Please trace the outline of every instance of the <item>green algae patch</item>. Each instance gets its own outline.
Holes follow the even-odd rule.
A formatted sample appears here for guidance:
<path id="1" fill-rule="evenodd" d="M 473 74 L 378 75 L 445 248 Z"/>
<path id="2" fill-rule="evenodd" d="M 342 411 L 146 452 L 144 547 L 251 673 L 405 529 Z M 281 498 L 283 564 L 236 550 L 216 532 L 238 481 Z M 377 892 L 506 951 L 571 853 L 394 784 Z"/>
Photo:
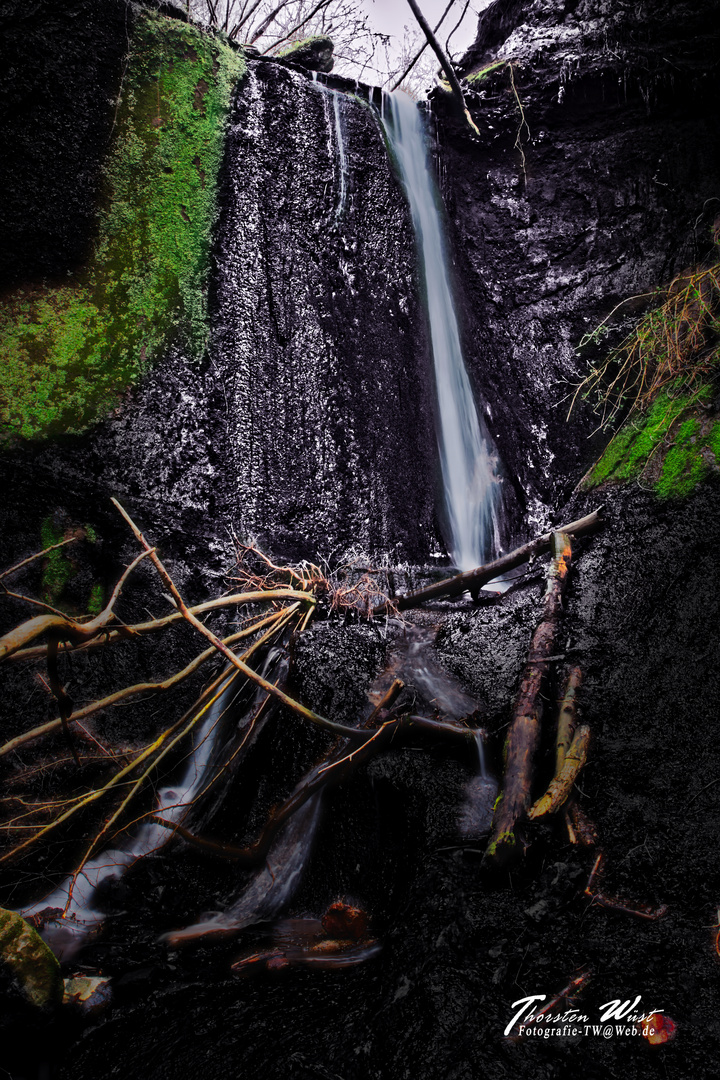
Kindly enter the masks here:
<path id="1" fill-rule="evenodd" d="M 35 1007 L 43 1009 L 60 1004 L 63 997 L 63 984 L 58 960 L 33 927 L 15 912 L 0 907 L 0 961 L 10 973 L 26 999 Z"/>
<path id="2" fill-rule="evenodd" d="M 584 480 L 583 487 L 591 488 L 607 481 L 628 482 L 638 480 L 651 487 L 663 498 L 682 497 L 691 493 L 698 483 L 720 467 L 720 422 L 702 409 L 712 397 L 712 388 L 708 383 L 697 392 L 675 396 L 672 389 L 661 392 L 645 414 L 637 414 L 619 430 Z"/>
<path id="3" fill-rule="evenodd" d="M 86 269 L 62 286 L 19 289 L 0 301 L 0 424 L 5 438 L 35 438 L 80 431 L 107 413 L 149 367 L 171 336 L 182 335 L 193 356 L 201 355 L 207 339 L 206 285 L 216 206 L 217 178 L 223 149 L 224 126 L 233 87 L 247 69 L 241 53 L 185 24 L 153 14 L 142 15 L 133 31 L 105 176 L 103 202 L 94 252 Z"/>

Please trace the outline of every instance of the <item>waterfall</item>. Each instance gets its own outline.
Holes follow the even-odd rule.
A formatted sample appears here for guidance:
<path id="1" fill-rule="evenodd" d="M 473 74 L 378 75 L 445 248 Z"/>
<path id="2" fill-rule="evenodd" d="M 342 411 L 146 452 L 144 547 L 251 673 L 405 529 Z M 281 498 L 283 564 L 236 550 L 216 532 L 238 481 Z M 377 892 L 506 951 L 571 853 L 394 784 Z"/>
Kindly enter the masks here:
<path id="1" fill-rule="evenodd" d="M 421 114 L 415 102 L 401 92 L 383 96 L 382 119 L 405 186 L 412 215 L 425 287 L 436 384 L 439 426 L 438 441 L 450 535 L 451 556 L 460 570 L 471 569 L 494 557 L 499 548 L 500 481 L 496 471 L 499 456 L 476 408 L 462 353 L 448 270 L 447 256 L 438 204 L 439 196 L 428 164 L 425 135 Z"/>

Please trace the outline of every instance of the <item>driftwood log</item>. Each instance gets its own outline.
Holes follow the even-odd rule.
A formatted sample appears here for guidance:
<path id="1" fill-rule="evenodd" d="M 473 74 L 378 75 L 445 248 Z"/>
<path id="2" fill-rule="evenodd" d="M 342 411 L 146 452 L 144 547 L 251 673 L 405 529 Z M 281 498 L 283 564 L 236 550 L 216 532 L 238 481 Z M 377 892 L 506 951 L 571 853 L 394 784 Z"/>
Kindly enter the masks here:
<path id="1" fill-rule="evenodd" d="M 529 810 L 534 759 L 540 736 L 543 707 L 541 692 L 559 628 L 564 590 L 566 585 L 572 550 L 569 536 L 563 532 L 551 534 L 552 561 L 549 570 L 541 617 L 532 638 L 506 742 L 505 753 L 505 769 L 502 791 L 496 806 L 491 837 L 485 859 L 496 864 L 505 863 L 518 854 L 519 847 L 516 826 Z"/>
<path id="2" fill-rule="evenodd" d="M 374 615 L 391 615 L 395 611 L 407 610 L 430 600 L 457 596 L 466 591 L 476 595 L 482 585 L 530 560 L 534 556 L 550 549 L 553 532 L 548 532 L 487 564 L 436 583 L 424 589 L 395 599 L 374 609 Z M 596 531 L 602 523 L 601 508 L 586 516 L 561 527 L 556 531 L 576 538 Z"/>

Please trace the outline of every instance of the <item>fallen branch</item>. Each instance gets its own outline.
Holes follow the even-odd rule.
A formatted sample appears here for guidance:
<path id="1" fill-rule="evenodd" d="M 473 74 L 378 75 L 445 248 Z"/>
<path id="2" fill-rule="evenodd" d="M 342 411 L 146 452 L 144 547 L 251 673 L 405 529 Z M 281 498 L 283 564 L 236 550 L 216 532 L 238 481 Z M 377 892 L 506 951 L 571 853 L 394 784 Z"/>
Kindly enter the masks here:
<path id="1" fill-rule="evenodd" d="M 205 690 L 193 707 L 189 710 L 174 724 L 164 732 L 116 774 L 103 786 L 77 798 L 72 806 L 23 842 L 0 856 L 0 863 L 9 860 L 36 843 L 50 832 L 68 820 L 80 810 L 86 808 L 106 795 L 126 778 L 141 764 L 149 758 L 157 751 L 186 723 L 182 737 L 190 731 L 194 725 L 220 695 L 229 677 L 226 670 Z M 157 763 L 161 755 L 153 759 L 153 766 Z"/>
<path id="2" fill-rule="evenodd" d="M 558 716 L 558 728 L 556 744 L 556 755 L 555 776 L 559 774 L 564 764 L 566 754 L 570 747 L 577 725 L 577 696 L 582 680 L 582 670 L 578 667 L 573 667 L 568 674 Z M 598 836 L 594 825 L 580 809 L 574 795 L 570 794 L 566 801 L 563 814 L 570 844 L 592 847 L 597 843 Z"/>
<path id="3" fill-rule="evenodd" d="M 317 601 L 311 594 L 295 590 L 288 587 L 269 590 L 257 590 L 225 596 L 193 606 L 189 610 L 195 615 L 226 607 L 265 602 L 275 602 L 289 600 L 300 601 L 314 607 Z M 111 630 L 103 629 L 102 634 L 88 641 L 76 644 L 61 645 L 61 653 L 85 652 L 110 645 L 119 640 L 147 634 L 164 628 L 183 619 L 181 611 L 175 611 L 169 615 L 143 623 L 126 625 L 121 628 Z M 23 649 L 5 658 L 13 661 L 44 659 L 47 655 L 47 645 L 42 645 Z"/>
<path id="4" fill-rule="evenodd" d="M 58 639 L 53 636 L 49 642 L 48 651 L 48 675 L 50 688 L 57 702 L 60 713 L 60 723 L 68 746 L 78 768 L 81 766 L 68 726 L 68 718 L 72 714 L 73 704 L 60 678 L 57 659 L 58 647 Z"/>
<path id="5" fill-rule="evenodd" d="M 0 573 L 0 581 L 13 574 L 25 566 L 57 549 L 65 546 L 76 541 L 77 537 L 73 536 L 63 540 L 46 548 L 41 551 L 34 554 Z"/>
<path id="6" fill-rule="evenodd" d="M 473 570 L 462 573 L 411 594 L 397 598 L 393 602 L 396 610 L 400 611 L 415 607 L 429 600 L 461 595 L 465 591 L 476 592 L 486 583 L 528 561 L 534 556 L 549 549 L 553 533 L 549 532 L 540 536 L 509 553 Z M 575 538 L 595 531 L 602 523 L 601 508 L 588 515 L 558 528 L 557 532 L 567 534 Z M 392 613 L 387 604 L 374 609 L 374 615 L 382 616 Z"/>
<path id="7" fill-rule="evenodd" d="M 490 862 L 501 863 L 518 854 L 518 839 L 515 831 L 518 821 L 525 816 L 529 807 L 536 749 L 539 741 L 543 708 L 541 692 L 559 628 L 563 598 L 572 551 L 569 536 L 562 532 L 552 534 L 551 547 L 553 558 L 550 565 L 540 621 L 532 637 L 505 747 L 505 770 L 501 795 L 496 805 L 491 838 L 485 856 Z"/>
<path id="8" fill-rule="evenodd" d="M 160 682 L 154 683 L 140 683 L 115 692 L 73 712 L 65 719 L 68 725 L 78 722 L 102 710 L 138 694 L 165 691 L 176 687 L 216 653 L 215 647 L 210 647 L 179 672 Z M 38 738 L 58 730 L 64 721 L 59 717 L 11 739 L 0 747 L 0 758 Z M 230 645 L 276 621 L 282 619 L 285 613 L 296 610 L 300 606 L 296 603 L 288 609 L 281 609 L 224 639 L 226 645 Z"/>
<path id="9" fill-rule="evenodd" d="M 590 737 L 590 729 L 583 724 L 577 731 L 565 758 L 561 769 L 550 784 L 545 794 L 533 805 L 528 814 L 529 819 L 536 819 L 547 814 L 555 813 L 564 805 L 577 778 L 586 761 Z"/>
<path id="10" fill-rule="evenodd" d="M 410 715 L 395 717 L 379 706 L 374 713 L 389 717 L 359 746 L 349 753 L 345 742 L 338 746 L 303 777 L 287 800 L 272 814 L 256 842 L 243 848 L 222 844 L 197 836 L 186 829 L 177 831 L 188 843 L 209 854 L 250 866 L 264 862 L 283 825 L 305 805 L 312 796 L 344 781 L 356 768 L 387 747 L 399 733 L 419 730 L 444 737 L 475 741 L 475 731 L 459 724 L 426 720 L 426 718 Z M 159 819 L 157 823 L 171 829 L 176 827 Z M 361 730 L 367 732 L 367 721 Z M 384 700 L 389 700 L 389 691 Z"/>
<path id="11" fill-rule="evenodd" d="M 618 899 L 609 897 L 592 887 L 597 879 L 601 876 L 605 858 L 604 853 L 599 853 L 592 868 L 584 893 L 591 899 L 592 904 L 623 913 L 632 915 L 643 919 L 653 921 L 664 916 L 668 911 L 667 905 L 663 904 L 656 908 L 645 905 L 635 905 L 627 903 Z"/>
<path id="12" fill-rule="evenodd" d="M 573 834 L 570 838 L 571 842 L 590 848 L 595 847 L 599 839 L 598 830 L 594 823 L 583 811 L 575 798 L 571 796 L 566 806 L 566 815 Z"/>
<path id="13" fill-rule="evenodd" d="M 372 743 L 374 753 L 387 744 L 397 728 L 397 721 L 386 721 L 369 736 L 353 752 L 348 754 L 348 741 L 339 739 L 329 753 L 302 778 L 286 801 L 273 812 L 257 841 L 243 849 L 237 850 L 231 857 L 248 864 L 260 862 L 266 858 L 272 844 L 284 823 L 304 805 L 318 791 L 339 782 L 351 771 L 370 756 L 369 748 Z M 372 729 L 380 717 L 387 717 L 389 710 L 404 686 L 402 680 L 396 679 L 367 719 L 357 730 L 364 733 Z M 345 768 L 328 776 L 327 772 L 343 763 Z"/>
<path id="14" fill-rule="evenodd" d="M 83 623 L 69 617 L 55 614 L 38 616 L 21 624 L 0 639 L 0 661 L 5 659 L 42 634 L 48 633 L 61 640 L 69 640 L 75 642 L 87 641 L 104 629 L 113 617 L 113 608 L 122 591 L 125 582 L 137 565 L 147 557 L 152 557 L 154 549 L 147 548 L 125 570 L 114 589 L 107 606 L 95 618 Z"/>
<path id="15" fill-rule="evenodd" d="M 408 64 L 400 76 L 394 82 L 390 88 L 391 93 L 398 89 L 407 76 L 409 75 L 428 47 L 429 42 L 427 39 Z M 448 13 L 456 0 L 449 0 L 449 1 L 440 19 L 433 30 L 436 35 Z"/>
<path id="16" fill-rule="evenodd" d="M 186 605 L 173 581 L 154 550 L 147 542 L 141 532 L 117 500 L 111 500 L 131 528 L 138 542 L 142 545 L 169 591 L 183 617 L 201 634 L 240 672 L 267 692 L 276 697 L 287 707 L 299 715 L 317 725 L 349 738 L 358 738 L 358 730 L 329 720 L 315 713 L 298 702 L 249 667 L 238 657 L 211 631 L 198 619 Z"/>
<path id="17" fill-rule="evenodd" d="M 577 725 L 577 694 L 582 681 L 582 673 L 580 668 L 576 666 L 571 669 L 568 675 L 559 711 L 556 750 L 555 776 L 559 775 L 563 767 L 566 755 L 570 748 Z"/>

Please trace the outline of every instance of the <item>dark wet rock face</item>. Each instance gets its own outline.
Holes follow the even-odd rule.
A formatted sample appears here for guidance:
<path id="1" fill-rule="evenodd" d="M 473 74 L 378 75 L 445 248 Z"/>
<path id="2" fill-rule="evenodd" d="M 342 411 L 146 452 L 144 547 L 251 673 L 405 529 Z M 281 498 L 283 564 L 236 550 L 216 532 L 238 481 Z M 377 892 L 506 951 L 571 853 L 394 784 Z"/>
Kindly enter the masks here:
<path id="1" fill-rule="evenodd" d="M 388 160 L 378 118 L 366 103 L 324 90 L 304 75 L 274 63 L 256 62 L 238 90 L 229 128 L 220 188 L 220 217 L 216 231 L 208 351 L 201 361 L 190 359 L 181 339 L 174 342 L 137 389 L 129 392 L 113 414 L 86 436 L 47 446 L 17 448 L 8 458 L 24 520 L 39 491 L 74 504 L 105 501 L 113 493 L 139 514 L 148 533 L 176 547 L 197 544 L 215 568 L 232 550 L 231 529 L 242 539 L 253 537 L 280 558 L 338 558 L 350 549 L 420 563 L 439 545 L 435 523 L 437 455 L 433 415 L 434 392 L 418 283 L 413 233 L 404 196 Z"/>
<path id="2" fill-rule="evenodd" d="M 258 63 L 239 95 L 229 134 L 216 258 L 215 327 L 209 351 L 227 398 L 226 436 L 230 457 L 225 464 L 231 511 L 243 533 L 253 533 L 283 555 L 326 555 L 354 544 L 374 552 L 395 552 L 417 560 L 427 556 L 433 525 L 435 458 L 430 375 L 418 300 L 413 234 L 403 196 L 389 166 L 376 116 L 362 103 L 331 94 L 276 64 Z"/>
<path id="3" fill-rule="evenodd" d="M 719 39 L 716 4 L 704 2 L 648 8 L 635 4 L 523 2 L 498 1 L 481 16 L 478 41 L 464 64 L 469 73 L 497 61 L 512 61 L 516 98 L 507 65 L 470 84 L 468 99 L 482 138 L 474 145 L 446 117 L 446 103 L 438 98 L 443 186 L 457 261 L 457 282 L 464 318 L 467 363 L 488 413 L 488 423 L 531 522 L 566 495 L 597 454 L 598 443 L 586 439 L 598 421 L 581 407 L 567 423 L 568 401 L 592 354 L 575 355 L 577 345 L 622 299 L 650 292 L 708 253 L 710 227 L 718 208 L 717 176 L 720 169 L 720 130 L 716 108 L 717 73 L 709 59 Z M 650 298 L 623 309 L 631 320 Z"/>
<path id="4" fill-rule="evenodd" d="M 666 6 L 520 0 L 489 8 L 467 70 L 505 55 L 521 59 L 513 74 L 530 132 L 521 132 L 527 177 L 515 146 L 521 118 L 507 69 L 495 71 L 469 98 L 483 138 L 471 144 L 437 102 L 440 153 L 469 367 L 530 529 L 549 514 L 566 522 L 608 501 L 605 530 L 576 544 L 549 701 L 558 696 L 563 664 L 580 663 L 585 676 L 579 706 L 592 731 L 591 756 L 580 782 L 580 803 L 597 825 L 608 864 L 603 889 L 631 904 L 667 904 L 668 914 L 655 922 L 592 905 L 583 892 L 596 854 L 567 845 L 560 823 L 539 823 L 526 860 L 510 875 L 490 875 L 480 866 L 484 821 L 469 820 L 466 807 L 479 773 L 473 747 L 458 749 L 426 737 L 393 746 L 326 795 L 313 851 L 286 917 L 317 920 L 337 900 L 364 910 L 382 949 L 348 970 L 288 970 L 237 980 L 231 963 L 262 944 L 262 930 L 186 952 L 167 949 L 159 934 L 232 904 L 251 873 L 175 841 L 106 890 L 106 929 L 84 950 L 83 964 L 113 978 L 113 1013 L 81 1031 L 64 1016 L 28 1065 L 27 1020 L 11 1068 L 16 1075 L 95 1080 L 101 1075 L 162 1080 L 221 1075 L 278 1080 L 463 1080 L 584 1076 L 615 1080 L 715 1075 L 720 1033 L 715 942 L 720 756 L 717 750 L 720 493 L 709 483 L 681 503 L 663 502 L 633 486 L 580 497 L 556 512 L 584 469 L 593 419 L 583 412 L 568 426 L 559 401 L 580 369 L 573 347 L 626 294 L 645 291 L 702 255 L 717 196 L 718 145 L 715 101 L 699 73 L 707 55 L 699 17 L 711 4 Z M 229 525 L 283 556 L 330 555 L 355 545 L 396 558 L 425 559 L 434 541 L 435 451 L 431 378 L 408 211 L 386 158 L 376 119 L 361 103 L 326 94 L 299 72 L 254 60 L 231 115 L 212 288 L 212 336 L 204 361 L 191 364 L 178 340 L 140 388 L 89 436 L 49 448 L 17 450 L 6 466 L 13 493 L 5 530 L 8 560 L 36 549 L 42 521 L 61 501 L 73 523 L 93 523 L 105 547 L 95 555 L 109 585 L 135 549 L 106 506 L 109 492 L 120 496 L 161 549 L 190 600 L 215 592 L 230 549 Z M 527 646 L 538 618 L 544 561 L 501 599 L 438 605 L 425 618 L 440 625 L 430 668 L 444 667 L 478 704 L 490 771 L 496 775 Z M 294 691 L 310 706 L 350 723 L 368 709 L 366 696 L 400 630 L 320 621 L 294 645 Z M 610 998 L 641 999 L 678 1022 L 679 1039 L 656 1053 L 638 1037 L 507 1041 L 502 1033 L 521 994 L 561 992 L 581 968 L 593 977 L 576 1004 L 593 1017 Z M 249 842 L 331 740 L 296 717 L 277 715 L 205 831 L 228 843 Z M 89 696 L 168 672 L 134 641 L 127 659 L 73 669 Z M 141 708 L 115 710 L 103 720 L 102 738 L 149 741 L 158 724 L 155 699 Z M 18 672 L 6 700 L 14 730 L 28 718 L 15 702 L 44 703 L 30 673 Z M 138 619 L 152 594 L 147 566 L 123 598 L 123 618 Z M 184 626 L 169 642 L 177 668 L 193 655 L 194 637 Z M 538 788 L 552 776 L 553 733 L 543 734 Z M 180 697 L 161 707 L 163 724 L 178 717 Z M 61 872 L 56 848 L 44 873 Z M 676 67 L 662 78 L 661 53 Z"/>
<path id="5" fill-rule="evenodd" d="M 94 234 L 101 170 L 109 144 L 132 10 L 121 0 L 69 0 L 60 4 L 52 0 L 29 4 L 21 0 L 4 0 L 0 5 L 2 73 L 0 80 L 0 126 L 3 142 L 0 170 L 0 288 L 46 276 L 55 277 L 76 269 L 87 255 Z"/>

